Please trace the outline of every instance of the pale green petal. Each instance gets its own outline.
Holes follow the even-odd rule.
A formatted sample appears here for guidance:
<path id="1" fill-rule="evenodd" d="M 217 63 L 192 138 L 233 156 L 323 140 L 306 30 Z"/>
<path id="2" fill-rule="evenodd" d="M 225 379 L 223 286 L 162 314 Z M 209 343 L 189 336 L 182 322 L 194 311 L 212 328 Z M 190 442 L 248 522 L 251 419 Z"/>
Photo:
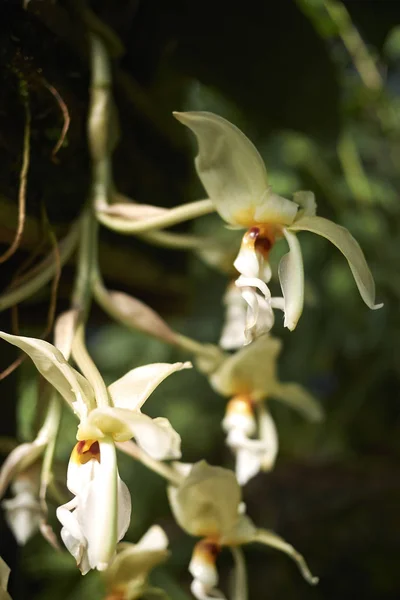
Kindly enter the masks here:
<path id="1" fill-rule="evenodd" d="M 264 194 L 262 201 L 256 208 L 254 214 L 255 220 L 255 224 L 266 224 L 289 225 L 293 222 L 297 214 L 298 208 L 296 203 L 274 193 L 269 188 Z"/>
<path id="2" fill-rule="evenodd" d="M 278 384 L 272 393 L 272 397 L 281 401 L 303 414 L 308 419 L 315 422 L 322 420 L 324 415 L 323 410 L 316 398 L 300 385 L 296 383 L 288 383 L 284 384 Z"/>
<path id="3" fill-rule="evenodd" d="M 298 191 L 293 194 L 293 201 L 299 205 L 300 209 L 297 215 L 298 219 L 302 217 L 309 216 L 315 216 L 317 207 L 315 199 L 315 194 L 310 191 Z"/>
<path id="4" fill-rule="evenodd" d="M 63 397 L 80 415 L 85 412 L 86 402 L 92 403 L 94 398 L 93 390 L 87 380 L 74 369 L 70 366 L 60 351 L 48 342 L 33 338 L 11 335 L 0 331 L 0 338 L 1 338 L 24 351 L 30 357 L 41 374 Z"/>
<path id="5" fill-rule="evenodd" d="M 309 231 L 326 238 L 338 248 L 344 255 L 347 260 L 362 298 L 369 308 L 374 309 L 382 308 L 383 304 L 375 304 L 375 285 L 374 280 L 363 253 L 358 243 L 346 228 L 340 226 L 325 218 L 314 216 L 306 216 L 294 222 L 290 228 L 291 231 Z"/>
<path id="6" fill-rule="evenodd" d="M 248 541 L 261 543 L 282 551 L 291 557 L 296 563 L 303 576 L 307 582 L 313 585 L 318 584 L 319 578 L 312 575 L 304 558 L 300 553 L 296 551 L 294 547 L 272 531 L 263 529 L 258 529 L 252 540 L 248 540 Z"/>
<path id="7" fill-rule="evenodd" d="M 251 226 L 254 222 L 254 210 L 262 202 L 263 196 L 268 188 L 267 173 L 262 159 L 254 145 L 236 126 L 219 116 L 208 112 L 173 113 L 177 119 L 193 131 L 197 138 L 199 150 L 195 163 L 198 175 L 206 191 L 222 218 L 229 223 L 235 225 Z"/>
<path id="8" fill-rule="evenodd" d="M 229 396 L 251 393 L 253 398 L 258 399 L 266 397 L 274 388 L 277 380 L 276 369 L 276 360 L 281 348 L 281 341 L 269 335 L 263 335 L 247 346 L 225 359 L 221 366 L 211 375 L 210 382 L 214 389 L 224 395 Z"/>
<path id="9" fill-rule="evenodd" d="M 108 389 L 115 407 L 133 410 L 139 410 L 150 395 L 162 381 L 175 372 L 192 366 L 190 362 L 178 362 L 173 364 L 167 363 L 158 363 L 141 366 L 130 371 L 121 378 L 110 385 Z"/>
<path id="10" fill-rule="evenodd" d="M 282 230 L 289 245 L 289 252 L 282 257 L 279 266 L 279 277 L 284 299 L 285 313 L 284 322 L 284 326 L 294 331 L 303 309 L 304 299 L 304 273 L 301 248 L 296 236 L 286 229 Z"/>
<path id="11" fill-rule="evenodd" d="M 239 506 L 241 501 L 241 491 L 233 472 L 224 468 L 211 466 L 204 461 L 200 461 L 193 466 L 189 474 L 179 487 L 168 486 L 168 495 L 172 511 L 179 525 L 191 535 L 205 537 L 218 537 L 232 530 L 237 522 Z"/>
<path id="12" fill-rule="evenodd" d="M 242 549 L 239 547 L 231 547 L 230 549 L 233 556 L 235 565 L 234 570 L 234 575 L 232 585 L 232 595 L 231 593 L 232 600 L 248 600 L 248 595 L 247 572 L 245 558 Z"/>

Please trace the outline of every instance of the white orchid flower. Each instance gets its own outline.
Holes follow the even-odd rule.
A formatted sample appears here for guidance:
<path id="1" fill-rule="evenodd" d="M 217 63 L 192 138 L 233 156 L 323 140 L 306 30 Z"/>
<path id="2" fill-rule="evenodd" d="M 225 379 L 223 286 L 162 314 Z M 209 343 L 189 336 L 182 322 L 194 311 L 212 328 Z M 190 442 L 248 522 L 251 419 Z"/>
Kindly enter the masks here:
<path id="1" fill-rule="evenodd" d="M 188 534 L 203 538 L 195 547 L 189 569 L 194 578 L 191 588 L 193 595 L 199 600 L 208 600 L 215 597 L 224 598 L 223 594 L 216 588 L 218 584 L 218 573 L 216 567 L 216 559 L 222 547 L 233 547 L 254 542 L 265 544 L 285 552 L 295 561 L 305 579 L 313 585 L 319 580 L 313 577 L 303 557 L 289 544 L 270 530 L 258 529 L 245 513 L 241 495 L 241 489 L 233 473 L 225 468 L 209 466 L 204 460 L 194 464 L 189 473 L 178 487 L 169 486 L 168 493 L 171 508 L 178 523 Z"/>
<path id="2" fill-rule="evenodd" d="M 149 529 L 137 544 L 125 543 L 121 543 L 117 548 L 117 554 L 115 559 L 109 568 L 104 572 L 107 594 L 106 599 L 131 600 L 136 600 L 151 592 L 155 593 L 160 591 L 148 585 L 148 578 L 149 574 L 152 569 L 166 560 L 169 555 L 168 548 L 168 539 L 165 533 L 161 527 L 155 525 Z"/>
<path id="3" fill-rule="evenodd" d="M 180 458 L 180 437 L 166 418 L 151 418 L 141 413 L 141 407 L 152 392 L 169 375 L 181 369 L 191 367 L 190 363 L 160 364 L 148 365 L 134 369 L 110 386 L 108 390 L 110 406 L 97 407 L 94 390 L 88 381 L 68 364 L 61 351 L 45 341 L 0 332 L 0 337 L 21 349 L 29 355 L 39 371 L 68 402 L 80 420 L 77 436 L 78 442 L 71 455 L 68 468 L 67 486 L 75 497 L 69 502 L 57 509 L 57 515 L 63 526 L 61 535 L 66 546 L 75 558 L 83 574 L 92 569 L 105 570 L 114 558 L 116 545 L 126 532 L 130 519 L 131 504 L 129 491 L 119 477 L 116 456 L 115 442 L 128 440 L 134 437 L 141 448 L 155 459 Z"/>
<path id="4" fill-rule="evenodd" d="M 239 483 L 244 485 L 261 470 L 269 471 L 274 465 L 278 450 L 278 438 L 275 425 L 265 405 L 265 400 L 272 398 L 286 403 L 312 421 L 319 421 L 322 417 L 322 410 L 315 398 L 300 385 L 293 383 L 280 383 L 277 373 L 277 359 L 282 347 L 281 341 L 269 335 L 263 335 L 231 356 L 227 357 L 223 363 L 209 378 L 212 387 L 221 394 L 230 398 L 223 423 L 223 427 L 227 434 L 227 443 L 236 454 L 236 472 Z"/>
<path id="5" fill-rule="evenodd" d="M 291 330 L 295 328 L 303 310 L 304 294 L 304 275 L 301 249 L 296 236 L 297 231 L 309 231 L 326 238 L 342 252 L 347 260 L 362 298 L 370 309 L 380 308 L 383 304 L 375 304 L 375 284 L 361 248 L 348 230 L 327 219 L 316 216 L 316 207 L 313 192 L 297 192 L 292 201 L 274 193 L 269 185 L 267 172 L 261 156 L 248 138 L 235 126 L 220 116 L 207 112 L 173 113 L 177 119 L 193 131 L 197 138 L 199 149 L 195 164 L 199 178 L 221 217 L 231 226 L 246 229 L 241 248 L 234 265 L 240 274 L 237 284 L 241 287 L 249 287 L 261 294 L 273 309 L 268 284 L 271 274 L 268 260 L 270 250 L 276 241 L 284 237 L 289 245 L 289 253 L 282 258 L 279 267 L 279 277 L 284 298 L 284 325 Z M 279 301 L 277 308 L 282 307 Z"/>
<path id="6" fill-rule="evenodd" d="M 13 533 L 17 543 L 21 546 L 25 545 L 30 538 L 38 531 L 43 518 L 42 510 L 38 498 L 38 473 L 24 472 L 15 477 L 11 484 L 12 498 L 4 500 L 1 504 L 5 512 L 5 519 L 10 528 Z"/>

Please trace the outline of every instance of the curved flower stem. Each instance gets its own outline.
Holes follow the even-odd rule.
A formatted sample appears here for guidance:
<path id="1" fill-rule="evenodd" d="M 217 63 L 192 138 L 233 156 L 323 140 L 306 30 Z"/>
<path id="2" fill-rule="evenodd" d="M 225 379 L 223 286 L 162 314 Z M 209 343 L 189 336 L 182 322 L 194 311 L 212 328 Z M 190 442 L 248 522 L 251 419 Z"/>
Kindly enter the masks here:
<path id="1" fill-rule="evenodd" d="M 49 440 L 45 450 L 42 465 L 40 480 L 40 484 L 39 497 L 43 513 L 46 514 L 47 510 L 46 500 L 47 490 L 53 479 L 52 468 L 54 458 L 54 454 L 57 437 L 61 421 L 62 411 L 62 406 L 60 398 L 54 389 L 51 396 L 45 421 L 43 427 L 47 427 L 47 433 Z"/>
<path id="2" fill-rule="evenodd" d="M 54 259 L 54 254 L 52 251 L 35 269 L 35 275 L 28 279 L 25 279 L 13 289 L 0 296 L 0 312 L 14 305 L 19 303 L 33 295 L 48 283 L 54 276 L 57 270 L 57 265 Z M 79 223 L 75 223 L 72 227 L 70 231 L 64 239 L 60 242 L 59 247 L 60 263 L 62 267 L 69 259 L 76 248 L 79 236 Z"/>
<path id="3" fill-rule="evenodd" d="M 235 566 L 233 581 L 233 589 L 232 600 L 248 600 L 248 591 L 247 576 L 246 565 L 242 549 L 238 546 L 231 546 L 230 550 L 234 558 Z"/>
<path id="4" fill-rule="evenodd" d="M 156 231 L 158 230 L 136 235 L 138 237 L 151 244 L 162 247 L 174 249 L 191 250 L 199 249 L 205 246 L 209 241 L 207 238 L 188 234 L 179 233 L 164 231 Z"/>
<path id="5" fill-rule="evenodd" d="M 97 219 L 106 227 L 124 235 L 133 235 L 140 233 L 161 229 L 172 226 L 185 221 L 209 214 L 215 211 L 214 205 L 210 199 L 204 199 L 179 206 L 168 210 L 166 214 L 147 219 L 129 221 L 118 217 L 111 216 L 101 210 L 97 211 Z"/>
<path id="6" fill-rule="evenodd" d="M 104 285 L 98 268 L 95 269 L 92 280 L 92 288 L 95 300 L 104 311 L 113 319 L 126 327 L 130 330 L 135 332 L 140 331 L 137 322 L 133 320 L 130 316 L 120 310 L 116 304 L 112 302 L 110 295 Z M 216 359 L 215 347 L 197 341 L 176 332 L 169 328 L 169 335 L 167 336 L 164 331 L 157 335 L 157 328 L 151 331 L 147 330 L 146 333 L 162 341 L 170 344 L 197 356 L 206 359 L 212 360 Z"/>
<path id="7" fill-rule="evenodd" d="M 161 476 L 175 486 L 179 486 L 184 478 L 183 476 L 168 465 L 162 462 L 156 460 L 151 457 L 132 441 L 130 440 L 125 442 L 117 442 L 116 447 L 123 452 L 141 463 L 148 468 Z"/>

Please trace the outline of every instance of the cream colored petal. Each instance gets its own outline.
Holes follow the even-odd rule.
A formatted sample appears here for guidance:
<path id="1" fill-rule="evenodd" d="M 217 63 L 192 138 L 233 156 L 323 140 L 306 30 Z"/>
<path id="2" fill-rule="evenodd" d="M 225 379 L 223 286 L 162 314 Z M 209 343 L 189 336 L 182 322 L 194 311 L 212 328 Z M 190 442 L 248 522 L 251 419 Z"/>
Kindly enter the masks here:
<path id="1" fill-rule="evenodd" d="M 136 585 L 143 585 L 149 573 L 153 568 L 167 559 L 169 555 L 167 548 L 168 544 L 168 539 L 160 526 L 153 526 L 137 544 L 122 544 L 122 549 L 118 552 L 116 557 L 110 567 L 105 573 L 107 584 L 110 589 L 114 588 L 119 585 L 133 584 L 136 580 Z"/>
<path id="2" fill-rule="evenodd" d="M 312 585 L 317 584 L 319 580 L 318 577 L 313 576 L 304 558 L 292 545 L 288 543 L 282 538 L 270 530 L 258 529 L 253 538 L 247 542 L 256 542 L 264 544 L 281 551 L 285 553 L 295 561 L 299 569 L 306 581 Z"/>
<path id="3" fill-rule="evenodd" d="M 57 317 L 54 328 L 54 346 L 59 349 L 64 357 L 68 360 L 70 356 L 74 337 L 79 317 L 79 309 L 71 309 L 64 312 Z"/>
<path id="4" fill-rule="evenodd" d="M 168 547 L 168 538 L 161 526 L 154 525 L 144 534 L 137 544 L 135 544 L 136 551 L 157 551 L 166 550 Z"/>
<path id="5" fill-rule="evenodd" d="M 191 362 L 178 362 L 173 364 L 167 363 L 158 363 L 141 366 L 130 371 L 121 378 L 115 382 L 108 388 L 113 402 L 114 406 L 120 408 L 134 410 L 140 409 L 152 392 L 171 374 L 183 369 L 191 368 Z"/>
<path id="6" fill-rule="evenodd" d="M 215 588 L 210 588 L 206 586 L 198 579 L 194 579 L 192 583 L 190 588 L 193 595 L 197 600 L 216 600 L 214 599 L 226 600 L 226 596 L 219 590 Z"/>
<path id="7" fill-rule="evenodd" d="M 278 452 L 279 445 L 278 438 L 278 434 L 275 423 L 271 415 L 265 406 L 261 406 L 258 411 L 259 437 L 265 446 L 265 450 L 262 456 L 261 467 L 263 471 L 270 471 L 274 466 Z"/>
<path id="8" fill-rule="evenodd" d="M 78 414 L 84 412 L 85 400 L 92 403 L 94 396 L 93 391 L 88 381 L 74 369 L 70 366 L 60 351 L 48 342 L 33 338 L 11 335 L 0 331 L 0 338 L 1 338 L 24 351 L 30 357 L 41 374 L 63 397 L 69 404 L 77 410 Z"/>
<path id="9" fill-rule="evenodd" d="M 268 186 L 267 173 L 262 159 L 252 142 L 234 125 L 216 114 L 206 112 L 173 113 L 177 119 L 193 131 L 197 138 L 199 150 L 195 160 L 196 169 L 200 179 L 206 191 L 222 218 L 229 223 L 235 225 L 251 226 L 254 222 L 254 208 L 259 205 Z"/>
<path id="10" fill-rule="evenodd" d="M 42 519 L 42 511 L 36 494 L 29 486 L 19 491 L 15 490 L 15 486 L 13 486 L 14 497 L 10 499 L 4 500 L 1 504 L 5 512 L 5 519 L 19 545 L 22 546 L 39 530 L 39 525 Z"/>
<path id="11" fill-rule="evenodd" d="M 189 474 L 178 488 L 170 486 L 167 490 L 172 510 L 179 525 L 186 531 L 192 535 L 204 537 L 218 537 L 226 531 L 233 529 L 238 519 L 238 508 L 241 501 L 241 491 L 233 472 L 223 468 L 211 466 L 204 461 L 200 461 L 193 466 Z"/>
<path id="12" fill-rule="evenodd" d="M 272 397 L 285 403 L 299 412 L 311 421 L 317 422 L 322 420 L 324 416 L 323 410 L 316 398 L 303 387 L 296 383 L 287 383 L 283 384 L 278 384 L 271 393 Z"/>
<path id="13" fill-rule="evenodd" d="M 136 415 L 130 421 L 130 427 L 138 445 L 153 458 L 157 460 L 161 460 L 176 459 L 181 457 L 181 438 L 166 418 L 160 417 L 153 419 L 145 415 Z M 139 416 L 140 420 L 136 417 Z"/>
<path id="14" fill-rule="evenodd" d="M 262 455 L 261 453 L 247 447 L 243 447 L 236 450 L 236 461 L 235 470 L 237 479 L 240 486 L 244 486 L 261 471 Z"/>
<path id="15" fill-rule="evenodd" d="M 242 288 L 242 295 L 248 306 L 245 329 L 245 345 L 249 344 L 261 336 L 268 333 L 273 327 L 275 319 L 271 304 L 271 300 L 264 297 L 259 294 L 252 288 Z"/>
<path id="16" fill-rule="evenodd" d="M 244 332 L 246 323 L 247 305 L 245 300 L 242 295 L 243 291 L 238 288 L 234 285 L 230 285 L 224 297 L 224 304 L 226 308 L 224 325 L 223 327 L 219 344 L 224 350 L 234 350 L 243 346 L 245 342 Z"/>
<path id="17" fill-rule="evenodd" d="M 293 332 L 302 313 L 304 302 L 304 274 L 301 248 L 296 235 L 284 228 L 284 234 L 289 246 L 289 253 L 283 256 L 279 265 L 279 278 L 284 298 L 285 308 L 284 326 Z"/>
<path id="18" fill-rule="evenodd" d="M 130 496 L 120 479 L 118 474 L 115 445 L 110 438 L 99 441 L 100 451 L 100 467 L 96 472 L 95 476 L 83 493 L 77 496 L 77 516 L 82 533 L 87 541 L 87 549 L 89 562 L 92 569 L 105 570 L 109 565 L 114 557 L 119 536 L 124 534 L 129 524 L 130 512 Z"/>
<path id="19" fill-rule="evenodd" d="M 326 238 L 338 248 L 343 254 L 347 260 L 362 298 L 369 308 L 374 309 L 382 308 L 383 304 L 375 304 L 375 283 L 372 275 L 360 246 L 347 229 L 325 218 L 314 216 L 308 216 L 295 221 L 290 228 L 291 231 L 309 231 Z"/>
<path id="20" fill-rule="evenodd" d="M 268 395 L 274 388 L 277 380 L 276 371 L 276 363 L 277 357 L 281 349 L 281 341 L 268 335 L 263 335 L 247 346 L 226 359 L 210 378 L 210 382 L 214 389 L 223 395 L 230 396 L 251 393 L 254 398 L 262 398 Z"/>
<path id="21" fill-rule="evenodd" d="M 47 443 L 46 439 L 41 440 L 39 437 L 33 443 L 25 443 L 18 446 L 10 452 L 3 464 L 0 471 L 0 499 L 4 495 L 8 486 L 14 477 L 16 475 L 27 468 L 37 460 L 43 453 Z"/>
<path id="22" fill-rule="evenodd" d="M 297 204 L 268 190 L 267 189 L 263 196 L 262 201 L 256 208 L 254 215 L 254 222 L 257 224 L 265 224 L 290 225 L 294 220 L 296 216 L 298 208 Z"/>
<path id="23" fill-rule="evenodd" d="M 298 191 L 293 194 L 293 201 L 299 205 L 299 210 L 297 214 L 296 219 L 307 216 L 315 216 L 317 207 L 315 199 L 315 194 L 310 191 Z"/>
<path id="24" fill-rule="evenodd" d="M 57 508 L 56 515 L 62 526 L 60 534 L 65 545 L 68 550 L 75 559 L 78 567 L 84 576 L 91 568 L 89 562 L 87 552 L 87 541 L 84 536 L 78 520 L 78 515 L 77 510 L 78 502 L 76 498 L 63 505 Z"/>

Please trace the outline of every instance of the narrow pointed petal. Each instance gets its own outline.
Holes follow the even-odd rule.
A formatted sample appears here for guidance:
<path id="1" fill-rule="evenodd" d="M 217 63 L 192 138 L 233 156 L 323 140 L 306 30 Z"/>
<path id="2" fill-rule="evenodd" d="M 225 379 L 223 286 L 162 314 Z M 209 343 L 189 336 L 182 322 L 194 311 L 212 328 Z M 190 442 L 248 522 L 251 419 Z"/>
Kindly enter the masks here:
<path id="1" fill-rule="evenodd" d="M 230 224 L 235 225 L 251 226 L 254 222 L 254 210 L 261 202 L 268 187 L 267 173 L 262 159 L 254 145 L 237 127 L 221 117 L 209 112 L 193 112 L 177 113 L 173 115 L 182 123 L 192 130 L 197 138 L 199 150 L 195 162 L 198 175 L 206 191 L 222 218 Z"/>
<path id="2" fill-rule="evenodd" d="M 169 375 L 183 369 L 192 368 L 191 362 L 178 362 L 173 364 L 167 363 L 158 363 L 141 366 L 130 371 L 121 378 L 108 387 L 114 406 L 120 408 L 134 410 L 140 409 L 150 395 Z"/>
<path id="3" fill-rule="evenodd" d="M 258 412 L 259 430 L 259 437 L 265 446 L 265 450 L 262 456 L 261 467 L 263 471 L 270 471 L 274 466 L 278 452 L 279 443 L 278 440 L 278 435 L 275 423 L 271 415 L 265 406 L 261 406 Z"/>
<path id="4" fill-rule="evenodd" d="M 373 310 L 381 308 L 384 304 L 375 304 L 375 283 L 362 250 L 358 243 L 346 228 L 342 227 L 327 219 L 315 216 L 304 216 L 290 226 L 290 231 L 309 231 L 326 238 L 338 248 L 343 254 L 348 262 L 360 294 L 362 298 L 368 307 Z"/>
<path id="5" fill-rule="evenodd" d="M 284 384 L 278 384 L 271 394 L 274 399 L 280 400 L 299 412 L 308 419 L 314 422 L 318 422 L 322 420 L 324 416 L 323 410 L 317 399 L 303 387 L 296 383 L 286 383 Z"/>
<path id="6" fill-rule="evenodd" d="M 261 543 L 282 551 L 292 558 L 296 563 L 305 580 L 312 585 L 317 584 L 319 580 L 318 577 L 313 576 L 304 558 L 294 547 L 272 531 L 263 529 L 258 529 L 253 539 L 248 541 Z"/>
<path id="7" fill-rule="evenodd" d="M 293 332 L 302 313 L 304 301 L 304 274 L 301 248 L 296 235 L 285 229 L 283 231 L 286 239 L 289 245 L 289 253 L 283 256 L 279 265 L 279 277 L 285 304 L 285 309 L 284 326 Z"/>
<path id="8" fill-rule="evenodd" d="M 21 349 L 30 357 L 41 374 L 63 397 L 75 410 L 79 414 L 85 411 L 86 406 L 84 400 L 89 402 L 93 401 L 94 395 L 92 388 L 87 380 L 68 364 L 62 353 L 50 343 L 38 339 L 12 335 L 0 331 L 0 338 Z"/>

